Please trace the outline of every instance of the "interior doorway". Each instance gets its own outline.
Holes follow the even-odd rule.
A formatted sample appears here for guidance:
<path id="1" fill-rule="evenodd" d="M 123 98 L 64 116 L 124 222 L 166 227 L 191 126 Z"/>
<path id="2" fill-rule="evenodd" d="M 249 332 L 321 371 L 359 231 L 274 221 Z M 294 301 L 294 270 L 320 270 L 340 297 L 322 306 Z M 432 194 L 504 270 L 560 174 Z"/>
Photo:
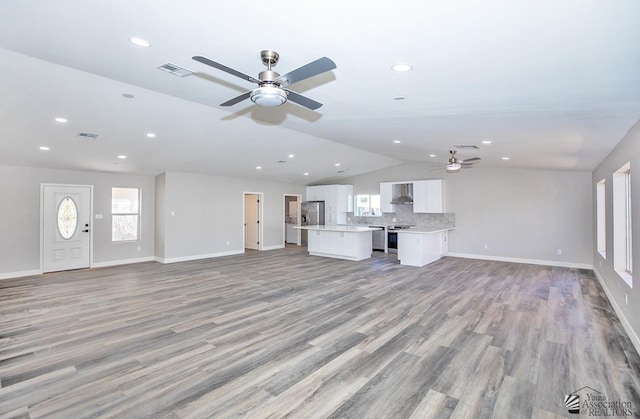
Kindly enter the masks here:
<path id="1" fill-rule="evenodd" d="M 301 230 L 294 228 L 301 225 L 301 207 L 302 195 L 298 194 L 284 194 L 284 214 L 283 225 L 284 247 L 288 244 L 301 245 Z"/>
<path id="2" fill-rule="evenodd" d="M 65 185 L 41 184 L 41 265 L 43 273 L 86 268 L 91 267 L 91 242 L 92 232 L 90 227 L 93 186 Z"/>
<path id="3" fill-rule="evenodd" d="M 259 192 L 244 192 L 244 249 L 257 250 L 261 250 L 263 246 L 262 243 L 262 218 L 263 212 L 262 208 L 263 194 Z"/>

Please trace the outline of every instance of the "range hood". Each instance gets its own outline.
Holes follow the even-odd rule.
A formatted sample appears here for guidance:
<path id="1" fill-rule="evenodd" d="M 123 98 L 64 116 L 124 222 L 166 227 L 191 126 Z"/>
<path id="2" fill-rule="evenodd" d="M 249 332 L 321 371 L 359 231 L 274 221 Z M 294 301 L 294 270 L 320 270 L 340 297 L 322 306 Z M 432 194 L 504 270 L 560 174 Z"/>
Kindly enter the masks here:
<path id="1" fill-rule="evenodd" d="M 413 204 L 413 199 L 412 195 L 413 189 L 413 184 L 409 183 L 405 184 L 399 184 L 393 185 L 393 195 L 392 193 L 393 198 L 390 204 Z"/>

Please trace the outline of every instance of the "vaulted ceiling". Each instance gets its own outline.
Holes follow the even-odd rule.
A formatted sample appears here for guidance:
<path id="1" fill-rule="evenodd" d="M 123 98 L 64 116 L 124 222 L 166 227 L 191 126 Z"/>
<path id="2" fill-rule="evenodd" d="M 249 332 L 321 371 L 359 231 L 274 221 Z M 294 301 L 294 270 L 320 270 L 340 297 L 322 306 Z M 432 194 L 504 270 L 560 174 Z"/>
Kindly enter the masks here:
<path id="1" fill-rule="evenodd" d="M 479 150 L 458 152 L 461 158 L 479 156 L 485 166 L 578 170 L 593 170 L 640 116 L 640 5 L 637 0 L 540 0 L 348 2 L 252 1 L 224 2 L 148 0 L 144 1 L 0 0 L 0 164 L 151 174 L 167 171 L 184 171 L 307 183 L 355 175 L 407 161 L 442 165 L 453 145 L 477 145 Z M 254 77 L 267 68 L 261 63 L 260 50 L 276 50 L 281 56 L 274 70 L 283 74 L 325 55 L 332 59 L 338 68 L 288 87 L 325 105 L 314 112 L 290 102 L 275 108 L 260 107 L 247 100 L 226 108 L 218 105 L 256 86 L 191 59 L 200 54 Z M 168 62 L 196 73 L 182 78 L 157 69 Z M 144 49 L 129 42 L 130 37 L 146 38 L 152 45 Z M 395 63 L 410 63 L 412 71 L 400 73 L 390 69 Z M 80 132 L 99 134 L 95 140 L 78 138 Z M 55 122 L 56 116 L 68 119 L 66 123 Z"/>

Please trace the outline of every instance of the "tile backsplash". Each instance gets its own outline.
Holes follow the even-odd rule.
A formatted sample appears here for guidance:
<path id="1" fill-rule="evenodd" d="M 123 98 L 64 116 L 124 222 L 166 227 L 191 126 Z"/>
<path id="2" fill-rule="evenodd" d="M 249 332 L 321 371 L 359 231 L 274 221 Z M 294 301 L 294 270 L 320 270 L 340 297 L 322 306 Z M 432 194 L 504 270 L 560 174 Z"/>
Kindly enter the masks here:
<path id="1" fill-rule="evenodd" d="M 385 213 L 381 216 L 354 216 L 352 212 L 347 213 L 347 219 L 351 218 L 350 224 L 374 224 L 378 223 L 385 224 L 404 224 L 431 227 L 455 227 L 455 213 L 413 213 L 413 205 L 396 205 L 396 213 Z M 393 221 L 394 217 L 397 220 Z"/>

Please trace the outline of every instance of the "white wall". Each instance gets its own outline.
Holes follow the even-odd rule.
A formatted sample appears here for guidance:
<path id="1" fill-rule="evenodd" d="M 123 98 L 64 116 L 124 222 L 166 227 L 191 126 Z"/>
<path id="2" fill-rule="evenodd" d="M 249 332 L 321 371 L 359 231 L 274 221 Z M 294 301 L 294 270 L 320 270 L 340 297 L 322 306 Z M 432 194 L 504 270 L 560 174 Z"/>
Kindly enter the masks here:
<path id="1" fill-rule="evenodd" d="M 354 185 L 354 193 L 379 193 L 379 182 L 444 178 L 445 211 L 455 213 L 456 228 L 450 234 L 449 251 L 453 255 L 475 256 L 490 259 L 521 260 L 565 266 L 591 267 L 593 262 L 593 249 L 592 245 L 593 223 L 591 173 L 586 172 L 487 168 L 480 166 L 455 174 L 448 174 L 432 171 L 428 165 L 417 163 L 399 165 L 343 180 Z M 557 254 L 558 249 L 562 249 L 562 255 Z"/>
<path id="2" fill-rule="evenodd" d="M 284 194 L 302 194 L 305 186 L 283 183 L 176 172 L 166 172 L 164 176 L 164 202 L 159 202 L 158 207 L 163 212 L 164 222 L 164 255 L 157 258 L 165 262 L 194 259 L 243 252 L 243 220 L 244 192 L 264 192 L 262 226 L 263 230 L 262 245 L 264 250 L 284 246 L 283 226 L 284 222 Z"/>
<path id="3" fill-rule="evenodd" d="M 612 304 L 639 352 L 640 352 L 640 280 L 636 274 L 633 279 L 633 287 L 629 286 L 615 271 L 613 267 L 613 224 L 612 173 L 628 162 L 631 162 L 632 180 L 631 185 L 632 213 L 633 265 L 636 271 L 640 270 L 640 174 L 640 120 L 629 131 L 614 150 L 603 160 L 593 173 L 591 184 L 594 198 L 592 205 L 593 211 L 596 212 L 596 183 L 604 178 L 606 186 L 605 200 L 606 204 L 606 258 L 602 257 L 596 248 L 596 234 L 592 236 L 593 248 L 594 268 L 604 287 Z M 594 232 L 596 227 L 594 218 L 593 226 Z"/>
<path id="4" fill-rule="evenodd" d="M 40 183 L 49 183 L 93 185 L 93 205 L 94 213 L 104 214 L 103 220 L 93 220 L 93 265 L 116 263 L 127 260 L 136 260 L 154 257 L 154 214 L 155 198 L 154 177 L 92 172 L 60 170 L 0 165 L 0 196 L 2 196 L 0 207 L 0 277 L 18 276 L 23 274 L 34 273 L 40 270 Z M 111 187 L 136 187 L 142 189 L 141 241 L 128 243 L 112 243 L 111 238 Z M 136 250 L 139 245 L 141 250 Z"/>

